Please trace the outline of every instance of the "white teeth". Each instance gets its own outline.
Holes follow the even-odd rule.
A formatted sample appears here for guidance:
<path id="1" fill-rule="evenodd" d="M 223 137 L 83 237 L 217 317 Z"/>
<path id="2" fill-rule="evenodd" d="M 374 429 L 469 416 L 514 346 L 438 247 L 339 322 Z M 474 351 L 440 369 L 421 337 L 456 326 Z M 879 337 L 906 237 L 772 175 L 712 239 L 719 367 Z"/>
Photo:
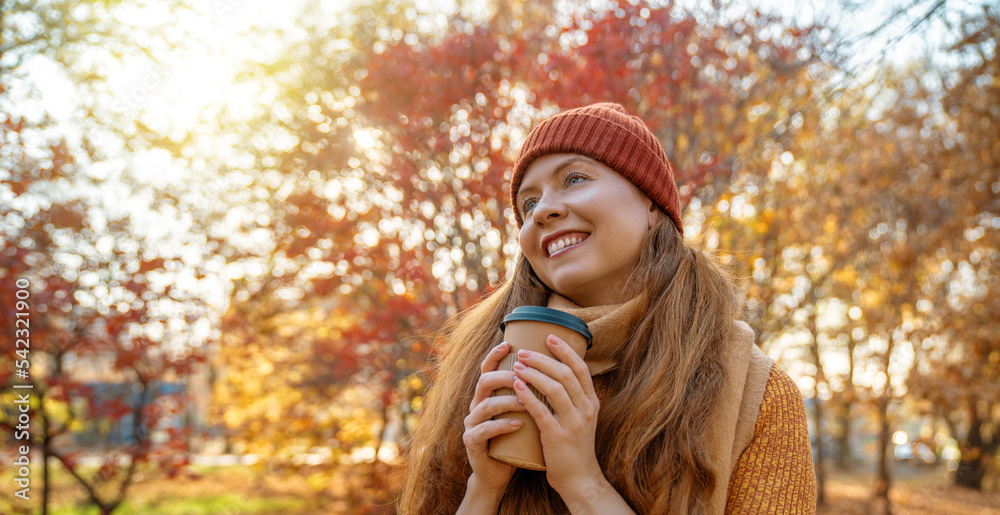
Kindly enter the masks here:
<path id="1" fill-rule="evenodd" d="M 549 245 L 547 248 L 548 254 L 551 255 L 556 252 L 568 246 L 574 245 L 581 242 L 584 238 L 576 237 L 571 237 L 569 238 L 564 238 L 551 243 Z"/>

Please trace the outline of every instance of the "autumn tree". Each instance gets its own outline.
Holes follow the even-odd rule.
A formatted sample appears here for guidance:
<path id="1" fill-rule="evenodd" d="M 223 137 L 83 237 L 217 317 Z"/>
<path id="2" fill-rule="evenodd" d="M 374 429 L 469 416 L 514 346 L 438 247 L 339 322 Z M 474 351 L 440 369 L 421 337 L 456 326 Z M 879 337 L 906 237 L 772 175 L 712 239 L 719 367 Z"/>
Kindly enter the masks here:
<path id="1" fill-rule="evenodd" d="M 996 461 L 1000 440 L 1000 393 L 998 389 L 1000 350 L 996 337 L 988 334 L 998 315 L 996 298 L 998 291 L 997 258 L 1000 203 L 1000 182 L 995 174 L 1000 162 L 1000 145 L 996 136 L 1000 123 L 996 102 L 1000 95 L 1000 17 L 995 10 L 984 9 L 984 15 L 963 20 L 961 37 L 951 49 L 963 61 L 963 67 L 942 76 L 943 90 L 937 123 L 925 123 L 926 130 L 933 131 L 940 138 L 938 179 L 933 188 L 941 198 L 939 204 L 946 206 L 951 237 L 942 243 L 936 253 L 935 266 L 927 272 L 936 295 L 925 338 L 921 341 L 922 358 L 909 384 L 925 411 L 943 420 L 958 444 L 961 455 L 954 479 L 957 485 L 980 489 L 984 475 Z"/>
<path id="2" fill-rule="evenodd" d="M 161 424 L 184 408 L 184 397 L 162 390 L 163 383 L 184 376 L 199 359 L 173 327 L 179 321 L 192 322 L 194 313 L 183 309 L 200 303 L 187 292 L 160 282 L 174 273 L 176 263 L 150 253 L 150 242 L 129 221 L 130 214 L 110 208 L 94 192 L 123 185 L 119 181 L 98 179 L 90 169 L 103 156 L 91 132 L 65 131 L 63 123 L 90 130 L 103 122 L 88 115 L 107 77 L 94 64 L 95 56 L 115 57 L 144 48 L 128 42 L 125 26 L 114 19 L 119 2 L 64 2 L 59 0 L 28 3 L 16 1 L 0 2 L 0 171 L 0 220 L 0 292 L 6 300 L 0 315 L 0 328 L 12 336 L 17 328 L 28 330 L 21 342 L 6 338 L 0 348 L 0 390 L 6 403 L 0 419 L 4 443 L 39 451 L 42 474 L 41 498 L 30 499 L 48 513 L 52 462 L 58 463 L 85 493 L 87 502 L 109 514 L 122 504 L 135 477 L 133 473 L 155 464 L 173 473 L 186 462 L 184 433 L 172 427 L 160 436 Z M 109 449 L 96 472 L 78 464 L 79 450 L 72 447 L 72 437 L 86 425 L 127 423 L 129 438 L 121 448 Z M 48 110 L 38 79 L 47 65 L 56 82 L 65 80 L 82 99 L 64 121 Z M 30 392 L 30 431 L 20 432 L 20 412 L 12 411 L 14 395 Z M 126 384 L 125 397 L 98 395 L 93 381 Z M 10 495 L 10 510 L 28 512 L 32 506 Z M 13 303 L 17 291 L 27 295 L 22 305 Z M 118 190 L 119 195 L 129 196 L 127 187 Z"/>
<path id="3" fill-rule="evenodd" d="M 83 240 L 96 233 L 75 205 L 57 204 L 30 217 L 18 209 L 4 210 L 8 218 L 23 216 L 23 230 L 4 233 L 2 292 L 12 298 L 19 283 L 30 285 L 26 311 L 30 325 L 30 352 L 23 356 L 11 341 L 2 349 L 6 358 L 1 371 L 6 399 L 13 399 L 15 384 L 31 384 L 31 428 L 29 441 L 15 442 L 12 437 L 19 426 L 17 413 L 6 412 L 0 418 L 8 443 L 24 445 L 42 451 L 42 511 L 47 513 L 51 458 L 58 462 L 86 492 L 87 500 L 109 514 L 123 502 L 139 468 L 148 463 L 174 472 L 187 462 L 184 428 L 167 428 L 164 441 L 154 443 L 154 431 L 160 430 L 161 421 L 179 415 L 185 403 L 185 396 L 163 391 L 159 384 L 185 376 L 199 355 L 163 346 L 160 339 L 139 328 L 168 318 L 149 308 L 148 303 L 162 302 L 163 286 L 148 286 L 149 278 L 166 271 L 161 260 L 143 260 L 122 231 L 102 231 L 103 241 L 115 241 L 108 255 Z M 80 452 L 72 446 L 72 435 L 85 426 L 102 423 L 129 424 L 125 433 L 131 435 L 122 448 L 108 450 L 98 471 L 88 472 L 77 463 Z M 128 397 L 97 395 L 94 380 L 124 383 Z M 13 334 L 16 319 L 12 310 L 7 310 L 0 324 Z M 27 375 L 14 373 L 22 358 L 31 365 Z M 116 285 L 109 289 L 94 288 L 95 283 Z M 112 221 L 111 228 L 124 227 L 126 222 Z M 78 256 L 81 261 L 74 263 L 71 256 Z"/>
<path id="4" fill-rule="evenodd" d="M 750 312 L 767 341 L 808 351 L 814 411 L 814 436 L 821 442 L 825 424 L 833 424 L 844 451 L 853 408 L 875 407 L 880 432 L 879 473 L 876 492 L 889 510 L 891 430 L 906 405 L 902 395 L 922 390 L 964 399 L 966 389 L 942 388 L 946 383 L 909 373 L 909 367 L 937 342 L 945 345 L 946 337 L 927 338 L 936 319 L 946 328 L 962 318 L 928 309 L 947 301 L 940 285 L 953 279 L 953 262 L 987 255 L 978 241 L 970 248 L 963 240 L 980 239 L 990 220 L 989 177 L 975 175 L 994 147 L 981 136 L 971 137 L 966 145 L 951 117 L 962 113 L 987 130 L 993 127 L 981 108 L 964 109 L 967 102 L 942 100 L 957 97 L 948 79 L 935 87 L 936 73 L 949 74 L 948 68 L 918 64 L 906 70 L 887 69 L 872 82 L 847 82 L 818 104 L 821 115 L 801 118 L 805 126 L 796 139 L 783 146 L 764 149 L 771 169 L 764 183 L 745 178 L 711 207 L 729 212 L 711 228 L 710 238 L 723 240 L 719 247 L 735 249 L 732 259 L 746 283 Z M 989 84 L 990 29 L 979 29 L 950 51 L 952 55 L 977 55 L 965 77 L 977 76 L 978 86 Z M 980 413 L 990 413 L 992 403 L 940 401 L 933 406 L 976 406 Z M 819 390 L 824 388 L 833 402 L 835 420 L 825 420 Z M 817 470 L 822 501 L 823 444 L 817 446 Z M 822 312 L 834 324 L 823 330 L 815 317 Z M 996 24 L 987 16 L 968 26 L 987 27 Z M 989 350 L 978 347 L 974 359 L 988 359 Z M 960 417 L 956 429 L 963 434 L 970 423 Z M 958 172 L 955 162 L 977 163 Z M 951 370 L 979 367 L 955 362 Z M 982 310 L 985 305 L 970 299 L 967 306 Z M 938 4 L 930 7 L 920 22 L 935 13 Z M 991 275 L 984 269 L 977 277 L 989 282 Z M 948 248 L 962 247 L 957 257 Z M 833 374 L 823 362 L 836 365 Z M 982 438 L 971 447 L 982 448 Z"/>
<path id="5" fill-rule="evenodd" d="M 798 129 L 793 140 L 764 146 L 754 172 L 748 172 L 721 194 L 715 203 L 699 209 L 706 219 L 703 237 L 712 248 L 722 249 L 722 258 L 742 280 L 749 317 L 769 352 L 797 375 L 805 371 L 802 381 L 810 402 L 811 436 L 815 442 L 818 503 L 825 502 L 826 438 L 830 433 L 826 405 L 835 392 L 852 389 L 851 373 L 854 365 L 828 367 L 831 356 L 853 358 L 853 351 L 844 348 L 853 339 L 846 328 L 857 276 L 854 259 L 858 251 L 866 246 L 868 237 L 855 229 L 856 205 L 850 200 L 859 197 L 858 187 L 846 180 L 836 163 L 824 160 L 841 140 L 837 136 L 847 131 L 847 119 L 841 119 L 836 103 L 824 102 L 795 116 Z"/>
<path id="6" fill-rule="evenodd" d="M 877 85 L 883 96 L 872 99 L 864 89 L 853 93 L 829 111 L 838 114 L 829 131 L 817 140 L 824 144 L 806 155 L 811 163 L 800 165 L 800 182 L 807 186 L 798 196 L 804 207 L 792 209 L 810 214 L 792 221 L 812 229 L 792 237 L 803 250 L 792 251 L 795 247 L 782 247 L 783 262 L 794 256 L 801 264 L 782 264 L 783 271 L 791 273 L 801 299 L 814 299 L 799 319 L 809 329 L 808 346 L 817 372 L 824 372 L 822 361 L 846 352 L 849 367 L 840 373 L 840 388 L 847 389 L 846 381 L 872 406 L 878 427 L 877 478 L 874 497 L 889 511 L 888 495 L 891 485 L 892 430 L 899 419 L 906 378 L 924 328 L 926 304 L 934 297 L 928 288 L 926 271 L 935 265 L 937 249 L 954 233 L 954 225 L 948 225 L 949 200 L 940 189 L 927 186 L 940 183 L 935 176 L 939 164 L 936 133 L 920 130 L 925 120 L 920 111 L 928 105 L 927 91 L 917 86 L 915 75 L 891 72 Z M 840 334 L 820 335 L 815 316 L 821 308 L 832 318 L 839 305 L 841 322 L 831 328 Z M 815 387 L 828 387 L 829 374 L 818 374 Z M 827 349 L 819 347 L 825 338 Z"/>

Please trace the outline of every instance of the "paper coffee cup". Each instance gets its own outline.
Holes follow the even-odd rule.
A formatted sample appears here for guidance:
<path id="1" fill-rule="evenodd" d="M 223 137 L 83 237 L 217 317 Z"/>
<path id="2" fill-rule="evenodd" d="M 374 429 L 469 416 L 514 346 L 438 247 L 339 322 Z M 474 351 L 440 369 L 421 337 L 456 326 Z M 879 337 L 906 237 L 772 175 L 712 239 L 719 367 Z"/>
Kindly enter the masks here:
<path id="1" fill-rule="evenodd" d="M 537 306 L 520 306 L 505 317 L 501 325 L 505 340 L 510 346 L 510 350 L 498 366 L 499 370 L 512 370 L 517 360 L 517 351 L 525 349 L 555 358 L 545 342 L 550 333 L 566 342 L 582 358 L 592 343 L 592 336 L 585 322 L 577 317 L 558 310 Z M 516 431 L 494 437 L 489 444 L 489 456 L 495 460 L 519 467 L 535 470 L 545 470 L 539 430 L 532 416 L 526 412 L 509 412 L 494 417 L 494 419 L 517 419 L 522 421 L 521 427 Z M 515 391 L 507 387 L 495 390 L 494 395 L 515 395 Z M 546 406 L 550 406 L 545 396 L 532 386 L 528 385 L 531 390 Z"/>

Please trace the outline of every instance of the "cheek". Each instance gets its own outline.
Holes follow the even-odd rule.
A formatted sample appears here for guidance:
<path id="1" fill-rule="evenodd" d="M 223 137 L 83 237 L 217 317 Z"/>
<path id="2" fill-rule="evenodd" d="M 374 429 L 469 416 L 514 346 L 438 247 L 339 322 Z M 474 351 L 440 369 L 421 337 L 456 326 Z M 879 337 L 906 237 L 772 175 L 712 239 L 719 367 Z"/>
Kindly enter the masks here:
<path id="1" fill-rule="evenodd" d="M 603 225 L 613 229 L 613 241 L 612 248 L 606 250 L 609 258 L 614 257 L 616 261 L 620 259 L 630 262 L 640 254 L 642 244 L 649 230 L 649 221 L 648 210 L 642 197 L 630 191 L 624 191 L 604 199 Z"/>
<path id="2" fill-rule="evenodd" d="M 643 196 L 637 191 L 623 188 L 617 191 L 609 192 L 599 198 L 592 199 L 594 203 L 603 206 L 599 216 L 606 221 L 619 227 L 623 232 L 630 233 L 636 230 L 643 230 L 648 229 L 648 211 Z"/>
<path id="3" fill-rule="evenodd" d="M 518 243 L 524 255 L 529 258 L 529 263 L 535 257 L 537 244 L 532 243 L 537 239 L 538 235 L 536 230 L 526 222 L 522 227 L 518 235 Z"/>
<path id="4" fill-rule="evenodd" d="M 529 235 L 525 233 L 530 232 L 530 230 L 528 225 L 526 221 L 518 233 L 518 243 L 521 248 L 524 249 L 524 245 L 528 240 Z"/>

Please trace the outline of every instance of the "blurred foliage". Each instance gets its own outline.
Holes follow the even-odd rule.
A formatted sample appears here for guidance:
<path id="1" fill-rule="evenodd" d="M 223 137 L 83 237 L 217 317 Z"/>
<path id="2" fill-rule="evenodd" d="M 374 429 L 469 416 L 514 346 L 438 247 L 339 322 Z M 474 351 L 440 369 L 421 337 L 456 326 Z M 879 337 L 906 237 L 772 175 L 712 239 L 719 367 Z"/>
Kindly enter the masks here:
<path id="1" fill-rule="evenodd" d="M 270 129 L 289 132 L 295 144 L 278 152 L 260 152 L 254 166 L 241 171 L 254 187 L 268 191 L 264 230 L 270 235 L 261 277 L 239 284 L 223 324 L 219 358 L 226 377 L 217 384 L 217 420 L 226 422 L 234 443 L 272 463 L 303 467 L 301 455 L 331 448 L 321 459 L 335 464 L 363 460 L 396 464 L 394 446 L 403 443 L 431 373 L 433 330 L 498 284 L 517 251 L 507 202 L 509 169 L 519 144 L 534 121 L 570 106 L 601 100 L 616 100 L 646 120 L 675 157 L 685 196 L 709 201 L 734 179 L 743 164 L 758 159 L 753 149 L 763 141 L 783 141 L 799 129 L 788 121 L 813 98 L 809 84 L 827 70 L 815 57 L 823 43 L 820 28 L 786 28 L 779 19 L 755 12 L 728 24 L 704 21 L 670 8 L 635 5 L 565 17 L 538 5 L 539 16 L 529 16 L 525 4 L 479 18 L 458 14 L 436 29 L 420 29 L 436 18 L 412 5 L 380 2 L 357 7 L 342 24 L 313 26 L 328 19 L 315 11 L 303 17 L 311 38 L 283 62 L 267 68 L 300 72 L 287 78 L 284 111 L 291 114 Z"/>
<path id="2" fill-rule="evenodd" d="M 876 492 L 888 500 L 892 433 L 923 416 L 932 423 L 925 439 L 939 454 L 950 438 L 961 451 L 954 480 L 978 489 L 997 462 L 1000 428 L 1000 343 L 988 332 L 1000 316 L 996 267 L 1000 218 L 1000 97 L 998 12 L 985 3 L 953 25 L 945 61 L 879 68 L 869 77 L 846 65 L 843 52 L 858 48 L 831 25 L 798 26 L 760 10 L 682 9 L 672 3 L 610 2 L 591 9 L 549 1 L 461 2 L 453 8 L 401 0 L 309 1 L 292 27 L 256 31 L 244 40 L 266 57 L 240 63 L 239 88 L 256 94 L 255 105 L 207 107 L 194 128 L 174 128 L 142 103 L 171 71 L 158 61 L 170 50 L 202 52 L 190 26 L 238 17 L 239 4 L 219 2 L 211 14 L 187 3 L 51 2 L 5 2 L 0 59 L 0 155 L 3 235 L 1 291 L 9 300 L 16 277 L 31 276 L 33 305 L 47 310 L 32 327 L 39 363 L 49 363 L 40 415 L 54 420 L 49 439 L 95 417 L 100 409 L 76 413 L 68 397 L 78 384 L 55 379 L 80 367 L 69 358 L 114 356 L 111 367 L 141 384 L 187 374 L 207 355 L 212 381 L 208 423 L 223 427 L 228 450 L 256 454 L 258 473 L 299 476 L 313 494 L 353 513 L 389 513 L 410 431 L 417 423 L 445 322 L 497 287 L 518 254 L 507 190 L 512 159 L 534 123 L 564 109 L 598 101 L 617 101 L 647 122 L 676 164 L 688 235 L 735 270 L 760 344 L 796 377 L 811 406 L 821 486 L 830 455 L 843 467 L 852 467 L 851 432 L 863 420 L 878 435 Z M 24 65 L 34 55 L 58 64 L 84 93 L 69 120 L 81 133 L 63 133 L 54 119 L 31 114 L 11 87 L 25 84 Z M 110 66 L 152 70 L 123 98 L 112 95 Z M 159 456 L 182 467 L 186 436 L 176 433 Z M 917 1 L 918 23 L 941 14 L 943 2 Z M 205 341 L 194 338 L 194 325 L 208 319 L 213 330 Z M 149 219 L 174 222 L 180 234 L 158 229 Z M 206 304 L 213 295 L 226 299 L 220 314 Z M 129 409 L 120 402 L 105 409 L 113 419 Z M 3 361 L 0 378 L 10 384 L 13 364 Z M 111 201 L 85 192 L 114 191 Z"/>
<path id="3" fill-rule="evenodd" d="M 268 305 L 271 315 L 223 332 L 234 339 L 221 350 L 225 365 L 247 370 L 246 349 L 274 347 L 275 337 L 256 343 L 278 314 L 292 308 L 298 315 L 294 341 L 313 341 L 307 334 L 338 335 L 340 344 L 302 347 L 298 361 L 326 362 L 327 379 L 310 395 L 273 394 L 274 403 L 300 410 L 313 398 L 368 389 L 368 407 L 335 425 L 318 424 L 326 433 L 308 445 L 334 445 L 343 460 L 384 458 L 355 451 L 383 448 L 393 419 L 403 428 L 390 434 L 402 445 L 422 392 L 433 356 L 413 349 L 414 340 L 426 349 L 434 329 L 496 285 L 517 253 L 506 198 L 506 171 L 532 123 L 567 107 L 603 100 L 618 101 L 647 121 L 675 159 L 693 230 L 743 277 L 750 317 L 772 354 L 806 364 L 804 382 L 815 403 L 817 441 L 836 426 L 844 455 L 853 419 L 874 417 L 884 456 L 889 456 L 891 432 L 913 408 L 900 402 L 921 383 L 908 372 L 923 361 L 917 352 L 942 334 L 928 329 L 943 314 L 932 308 L 951 298 L 945 285 L 956 277 L 934 271 L 977 255 L 991 264 L 995 246 L 967 245 L 971 219 L 993 232 L 995 206 L 981 194 L 998 182 L 988 166 L 959 172 L 986 174 L 971 182 L 949 176 L 969 154 L 954 144 L 965 137 L 992 142 L 990 131 L 960 134 L 948 118 L 968 112 L 945 104 L 959 84 L 927 84 L 934 77 L 918 68 L 891 70 L 854 89 L 843 88 L 833 61 L 821 59 L 835 43 L 825 27 L 790 28 L 785 21 L 755 11 L 725 23 L 707 15 L 639 4 L 569 15 L 542 3 L 528 16 L 524 4 L 505 4 L 478 17 L 463 11 L 444 21 L 407 3 L 361 3 L 339 25 L 309 25 L 314 39 L 277 68 L 297 71 L 286 79 L 289 120 L 281 127 L 294 137 L 292 147 L 260 158 L 260 170 L 297 185 L 271 215 L 276 254 L 297 264 L 263 276 L 266 286 L 246 296 L 246 306 Z M 236 433 L 251 448 L 282 454 L 267 433 L 241 430 Z M 259 392 L 257 377 L 235 373 L 222 390 Z M 986 15 L 979 36 L 968 35 L 965 43 L 987 48 L 996 21 Z M 983 433 L 988 443 L 997 421 L 990 402 Z M 232 417 L 248 405 L 232 399 L 219 407 Z M 885 496 L 891 477 L 884 459 L 878 484 Z M 972 433 L 955 427 L 950 435 L 963 443 Z M 979 456 L 995 456 L 995 448 L 974 444 Z M 327 264 L 325 273 L 307 272 L 316 261 Z M 988 267 L 981 277 L 988 284 L 997 280 Z M 242 311 L 238 292 L 229 317 Z M 303 384 L 274 378 L 302 393 Z M 365 327 L 370 322 L 386 330 L 379 334 Z M 325 19 L 313 11 L 303 23 Z M 830 416 L 819 409 L 830 400 Z"/>
<path id="4" fill-rule="evenodd" d="M 185 376 L 204 358 L 187 337 L 170 331 L 177 321 L 193 322 L 201 300 L 162 280 L 175 270 L 174 261 L 147 252 L 148 241 L 127 215 L 107 209 L 93 192 L 111 184 L 90 173 L 95 153 L 90 137 L 79 133 L 103 123 L 89 115 L 85 101 L 56 116 L 40 103 L 38 73 L 75 81 L 83 90 L 109 77 L 88 65 L 90 59 L 107 52 L 120 59 L 123 46 L 141 52 L 142 45 L 123 44 L 127 26 L 114 20 L 122 5 L 118 2 L 0 2 L 0 174 L 0 275 L 0 328 L 6 336 L 0 344 L 0 399 L 0 436 L 6 450 L 31 449 L 31 466 L 44 472 L 24 493 L 32 500 L 12 506 L 17 513 L 29 513 L 37 506 L 47 513 L 50 471 L 56 465 L 70 474 L 85 495 L 85 502 L 108 514 L 122 504 L 136 473 L 155 467 L 174 473 L 187 463 L 187 428 L 170 427 L 168 421 L 180 414 L 188 399 L 161 386 Z M 73 445 L 73 434 L 88 430 L 104 435 L 114 425 L 130 436 L 119 448 L 107 449 L 97 470 L 86 470 L 79 465 L 80 449 Z M 99 390 L 109 382 L 127 385 L 112 396 Z M 3 487 L 4 497 L 13 499 L 19 485 L 11 481 Z M 13 401 L 26 395 L 31 399 L 26 413 Z M 65 121 L 75 122 L 77 131 L 65 130 Z M 16 385 L 30 385 L 30 389 L 14 389 Z M 13 460 L 5 461 L 0 467 L 11 467 Z M 128 197 L 128 188 L 116 192 Z"/>
<path id="5" fill-rule="evenodd" d="M 1000 13 L 989 10 L 984 18 L 970 19 L 963 27 L 963 37 L 950 49 L 969 59 L 971 65 L 945 78 L 940 99 L 940 110 L 949 114 L 935 127 L 940 138 L 927 145 L 936 151 L 938 180 L 930 183 L 932 193 L 950 200 L 945 204 L 953 209 L 949 235 L 918 250 L 938 256 L 933 266 L 925 271 L 937 294 L 931 305 L 940 309 L 939 316 L 926 319 L 919 350 L 920 363 L 908 380 L 913 395 L 922 400 L 921 409 L 939 418 L 958 441 L 962 455 L 956 474 L 956 483 L 978 489 L 991 466 L 996 470 L 997 452 L 1000 447 L 1000 340 L 988 333 L 1000 318 L 998 263 L 1000 212 L 1000 138 L 1000 34 Z"/>

